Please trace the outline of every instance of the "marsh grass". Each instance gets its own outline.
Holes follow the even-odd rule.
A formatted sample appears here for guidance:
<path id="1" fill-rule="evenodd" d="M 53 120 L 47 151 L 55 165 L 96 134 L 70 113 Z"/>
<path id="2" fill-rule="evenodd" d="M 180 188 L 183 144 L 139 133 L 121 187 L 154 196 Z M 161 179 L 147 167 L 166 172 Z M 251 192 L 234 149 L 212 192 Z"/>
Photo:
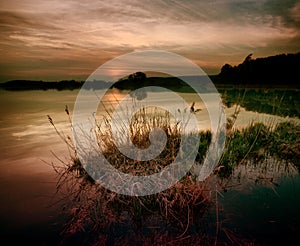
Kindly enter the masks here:
<path id="1" fill-rule="evenodd" d="M 167 135 L 167 142 L 162 152 L 156 158 L 146 161 L 140 161 L 134 160 L 121 153 L 119 149 L 115 144 L 114 138 L 111 126 L 111 120 L 107 117 L 104 118 L 101 125 L 97 122 L 96 123 L 97 128 L 96 133 L 98 141 L 98 144 L 104 156 L 112 166 L 124 173 L 129 173 L 135 175 L 150 175 L 160 171 L 174 161 L 179 150 L 180 149 L 181 137 L 182 132 L 178 124 L 171 124 L 171 115 L 167 112 L 162 112 L 157 108 L 143 108 L 135 114 L 129 125 L 129 129 L 127 129 L 123 122 L 119 122 L 118 126 L 121 133 L 123 133 L 128 130 L 130 134 L 130 140 L 134 145 L 136 147 L 140 149 L 146 149 L 151 145 L 149 138 L 150 133 L 153 129 L 160 128 Z M 122 141 L 125 148 L 128 144 L 128 140 L 125 139 Z"/>
<path id="2" fill-rule="evenodd" d="M 57 190 L 63 193 L 61 200 L 65 211 L 71 213 L 71 219 L 65 228 L 64 235 L 73 235 L 84 232 L 94 236 L 94 240 L 90 235 L 90 242 L 97 239 L 101 234 L 104 238 L 108 235 L 118 235 L 111 232 L 125 223 L 127 230 L 138 231 L 142 228 L 141 224 L 148 218 L 158 217 L 163 219 L 167 227 L 172 227 L 173 233 L 168 238 L 179 242 L 190 229 L 192 224 L 198 223 L 198 219 L 208 208 L 211 204 L 211 194 L 206 188 L 205 182 L 197 181 L 195 177 L 189 173 L 169 189 L 156 194 L 141 197 L 121 195 L 107 190 L 93 180 L 83 167 L 77 156 L 76 151 L 69 137 L 60 132 L 55 126 L 51 117 L 48 116 L 50 122 L 54 127 L 59 136 L 66 142 L 71 154 L 69 162 L 59 161 L 62 163 L 52 166 L 58 175 Z M 102 126 L 97 121 L 95 130 L 100 150 L 111 165 L 123 172 L 135 175 L 148 175 L 161 170 L 173 162 L 180 149 L 180 144 L 182 132 L 177 122 L 172 124 L 169 113 L 164 113 L 155 108 L 149 109 L 143 109 L 136 113 L 129 126 L 130 136 L 132 143 L 139 148 L 147 148 L 149 144 L 149 133 L 154 128 L 160 128 L 165 132 L 167 139 L 165 148 L 155 160 L 143 161 L 136 161 L 123 155 L 114 143 L 109 117 L 101 120 Z M 202 132 L 202 136 L 204 140 L 199 148 L 200 152 L 196 158 L 201 161 L 206 152 L 211 136 L 209 132 Z M 155 230 L 150 230 L 153 234 L 150 238 L 159 232 Z M 67 107 L 65 113 L 70 114 Z"/>
<path id="3" fill-rule="evenodd" d="M 279 158 L 290 161 L 300 170 L 300 126 L 296 124 L 289 122 L 284 122 L 279 124 L 278 124 L 270 134 L 269 141 L 268 150 Z"/>
<path id="4" fill-rule="evenodd" d="M 300 126 L 290 122 L 283 122 L 273 125 L 267 126 L 261 123 L 252 123 L 245 128 L 232 130 L 228 132 L 226 146 L 219 164 L 218 175 L 221 177 L 226 177 L 230 176 L 235 167 L 250 160 L 255 163 L 263 162 L 267 157 L 273 156 L 287 163 L 291 163 L 299 169 L 300 165 L 300 153 L 299 149 L 300 145 Z"/>
<path id="5" fill-rule="evenodd" d="M 190 242 L 191 246 L 196 238 L 196 244 L 215 244 L 220 230 L 218 219 L 216 223 L 216 232 L 213 238 L 204 233 L 195 233 L 195 228 L 201 228 L 199 224 L 204 213 L 212 206 L 216 206 L 216 214 L 218 214 L 217 195 L 221 190 L 214 190 L 209 177 L 205 182 L 200 182 L 192 173 L 188 173 L 177 183 L 170 188 L 157 194 L 139 197 L 135 196 L 127 196 L 111 192 L 95 182 L 85 170 L 77 156 L 76 151 L 70 137 L 65 135 L 56 128 L 52 118 L 48 116 L 50 122 L 58 134 L 67 145 L 70 153 L 70 161 L 64 161 L 57 157 L 60 163 L 52 166 L 58 175 L 57 191 L 62 196 L 59 200 L 64 210 L 70 217 L 70 221 L 66 225 L 63 233 L 65 242 L 74 240 L 74 235 L 81 235 L 89 240 L 83 243 L 96 243 L 96 245 L 115 244 L 129 245 L 140 239 L 146 244 L 166 244 L 171 241 L 173 245 Z M 243 129 L 235 129 L 234 124 L 239 112 L 238 106 L 233 114 L 229 119 L 227 125 L 227 139 L 225 149 L 219 164 L 215 171 L 215 175 L 212 180 L 216 177 L 226 180 L 235 175 L 234 169 L 240 165 L 248 162 L 255 163 L 261 162 L 270 156 L 275 156 L 299 166 L 299 125 L 288 123 L 282 123 L 268 127 L 260 123 L 254 123 Z M 173 162 L 176 154 L 178 154 L 182 132 L 178 124 L 170 120 L 170 115 L 152 108 L 150 113 L 143 109 L 134 116 L 129 126 L 131 141 L 139 148 L 149 148 L 149 132 L 154 128 L 159 127 L 167 134 L 167 143 L 165 149 L 155 160 L 147 161 L 139 161 L 133 160 L 123 155 L 114 144 L 109 118 L 101 120 L 102 124 L 96 122 L 96 133 L 99 147 L 106 158 L 114 167 L 125 173 L 130 173 L 134 175 L 148 175 L 159 171 Z M 201 135 L 196 162 L 201 164 L 211 141 L 211 133 L 207 131 L 197 133 Z M 66 106 L 66 111 L 72 128 L 70 113 Z"/>

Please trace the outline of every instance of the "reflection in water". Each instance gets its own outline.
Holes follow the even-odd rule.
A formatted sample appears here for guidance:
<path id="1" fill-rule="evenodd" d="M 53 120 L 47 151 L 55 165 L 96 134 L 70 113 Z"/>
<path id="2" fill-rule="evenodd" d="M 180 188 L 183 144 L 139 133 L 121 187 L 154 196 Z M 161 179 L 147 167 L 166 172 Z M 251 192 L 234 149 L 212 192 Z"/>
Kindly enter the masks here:
<path id="1" fill-rule="evenodd" d="M 68 121 L 64 112 L 65 104 L 69 106 L 71 112 L 78 91 L 38 91 L 12 92 L 0 91 L 2 107 L 0 109 L 1 158 L 0 163 L 0 191 L 1 201 L 0 205 L 1 229 L 1 236 L 11 239 L 20 235 L 25 241 L 49 242 L 58 235 L 59 226 L 54 223 L 61 225 L 58 207 L 48 206 L 53 202 L 52 198 L 56 188 L 54 171 L 42 161 L 51 162 L 56 160 L 51 151 L 64 160 L 69 160 L 69 153 L 64 143 L 60 141 L 48 122 L 46 115 L 51 115 L 58 129 L 63 130 L 66 135 L 70 134 Z M 299 226 L 299 213 L 295 210 L 299 208 L 299 195 L 300 180 L 293 166 L 270 158 L 264 162 L 257 164 L 253 162 L 248 162 L 237 167 L 230 178 L 221 182 L 221 187 L 227 186 L 227 192 L 219 191 L 225 197 L 219 196 L 219 201 L 224 208 L 223 218 L 226 223 L 230 220 L 232 225 L 227 225 L 229 229 L 240 226 L 239 233 L 247 237 L 246 232 L 250 232 L 255 239 L 260 233 L 254 226 L 269 232 L 264 226 L 270 226 L 270 230 L 276 228 L 277 232 L 281 229 L 290 236 Z M 279 116 L 271 115 L 265 113 L 274 113 L 278 115 L 299 116 L 299 97 L 287 91 L 282 100 L 279 92 L 269 91 L 263 101 L 264 92 L 258 93 L 257 98 L 252 94 L 241 103 L 242 107 L 236 122 L 236 127 L 243 127 L 254 121 L 272 124 L 283 121 L 290 120 Z M 200 129 L 210 129 L 209 117 L 204 105 L 193 93 L 178 93 L 191 105 L 195 101 L 195 108 L 203 109 L 196 114 Z M 232 92 L 227 92 L 228 107 L 225 109 L 227 116 L 231 115 L 235 108 L 231 105 L 238 102 L 235 96 L 228 96 Z M 279 110 L 270 110 L 270 105 L 276 107 L 270 100 L 277 96 L 282 103 Z M 113 90 L 113 96 L 107 94 L 107 98 L 123 98 L 123 93 Z M 159 103 L 172 104 L 172 101 L 157 94 Z M 241 223 L 242 219 L 252 217 L 251 223 Z M 154 221 L 146 220 L 144 226 L 155 223 L 155 218 L 151 218 Z M 282 179 L 282 175 L 296 174 L 291 178 Z M 210 223 L 215 225 L 215 219 L 212 215 Z M 208 233 L 214 234 L 214 229 L 208 229 Z M 299 124 L 299 118 L 291 119 Z M 244 196 L 247 186 L 250 190 Z M 243 213 L 238 212 L 246 208 L 248 209 Z M 257 208 L 257 204 L 264 204 L 263 206 Z M 267 110 L 263 103 L 269 105 Z M 283 228 L 284 223 L 289 229 Z M 103 109 L 99 108 L 100 115 Z M 202 225 L 198 225 L 199 231 Z M 234 216 L 229 215 L 232 211 Z M 258 113 L 252 111 L 265 112 Z M 269 210 L 273 210 L 270 215 Z M 177 108 L 173 111 L 178 112 Z"/>
<path id="2" fill-rule="evenodd" d="M 281 116 L 296 117 L 300 118 L 300 101 L 299 90 L 292 90 L 284 89 L 280 90 L 254 89 L 232 89 L 228 90 L 220 90 L 224 102 L 227 107 L 230 107 L 234 104 L 239 104 L 247 110 L 263 113 Z"/>
<path id="3" fill-rule="evenodd" d="M 272 178 L 262 179 L 255 183 L 257 179 L 249 181 L 239 186 L 235 185 L 228 189 L 219 196 L 219 201 L 220 205 L 219 212 L 219 219 L 222 223 L 223 231 L 229 234 L 233 239 L 244 238 L 250 239 L 254 243 L 260 245 L 294 245 L 298 240 L 298 234 L 300 227 L 299 221 L 300 215 L 299 209 L 300 203 L 299 195 L 300 189 L 300 181 L 299 174 L 280 177 L 274 181 Z M 280 176 L 275 173 L 275 176 Z M 269 175 L 273 176 L 274 174 Z"/>
<path id="4" fill-rule="evenodd" d="M 249 188 L 258 185 L 262 185 L 273 189 L 278 185 L 278 181 L 283 177 L 293 177 L 299 173 L 297 168 L 292 163 L 283 161 L 273 157 L 268 156 L 263 160 L 259 161 L 251 160 L 247 160 L 241 163 L 234 168 L 229 178 L 219 180 L 220 186 L 226 189 L 231 189 L 238 190 L 244 192 L 249 191 Z"/>
<path id="5" fill-rule="evenodd" d="M 1 138 L 0 145 L 1 152 L 0 167 L 0 195 L 1 199 L 0 206 L 0 235 L 3 240 L 20 241 L 19 243 L 29 242 L 39 244 L 46 242 L 54 242 L 58 240 L 61 227 L 59 224 L 61 220 L 57 212 L 58 206 L 51 206 L 56 186 L 56 176 L 52 168 L 42 161 L 50 162 L 55 158 L 51 153 L 51 150 L 62 158 L 68 157 L 66 146 L 57 137 L 53 130 L 49 125 L 46 115 L 51 114 L 56 116 L 56 122 L 58 127 L 63 130 L 67 129 L 66 118 L 63 114 L 64 105 L 67 104 L 73 105 L 77 92 L 38 91 L 16 92 L 12 92 L 0 91 L 1 98 L 0 117 L 0 134 Z"/>
<path id="6" fill-rule="evenodd" d="M 130 97 L 134 98 L 132 99 L 137 99 L 139 101 L 144 99 L 147 98 L 147 92 L 143 89 L 138 89 L 140 90 L 131 91 L 130 93 Z"/>

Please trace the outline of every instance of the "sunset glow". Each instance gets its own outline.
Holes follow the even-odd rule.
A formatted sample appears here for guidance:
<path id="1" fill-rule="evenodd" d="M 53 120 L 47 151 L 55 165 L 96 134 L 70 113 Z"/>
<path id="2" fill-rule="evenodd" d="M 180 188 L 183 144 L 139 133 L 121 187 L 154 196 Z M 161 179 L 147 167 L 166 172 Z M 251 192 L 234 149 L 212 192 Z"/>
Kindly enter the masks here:
<path id="1" fill-rule="evenodd" d="M 187 57 L 202 67 L 208 74 L 217 74 L 224 63 L 236 64 L 242 61 L 249 53 L 253 53 L 255 57 L 274 55 L 279 53 L 298 52 L 300 48 L 300 3 L 296 1 L 253 1 L 238 1 L 234 0 L 214 1 L 168 1 L 124 0 L 98 1 L 83 1 L 71 0 L 65 1 L 3 0 L 1 4 L 1 36 L 0 47 L 1 61 L 0 80 L 4 81 L 12 79 L 34 79 L 51 80 L 70 79 L 85 80 L 89 74 L 106 61 L 122 54 L 137 50 L 156 49 L 174 52 Z"/>

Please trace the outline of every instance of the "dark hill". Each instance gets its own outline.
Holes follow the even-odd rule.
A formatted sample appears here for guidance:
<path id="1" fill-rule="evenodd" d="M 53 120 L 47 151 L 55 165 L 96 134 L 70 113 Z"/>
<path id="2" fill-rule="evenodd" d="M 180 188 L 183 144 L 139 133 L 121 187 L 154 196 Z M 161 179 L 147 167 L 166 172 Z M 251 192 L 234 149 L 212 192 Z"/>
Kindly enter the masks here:
<path id="1" fill-rule="evenodd" d="M 230 64 L 226 64 L 222 67 L 217 79 L 219 81 L 236 84 L 242 85 L 257 84 L 266 86 L 279 85 L 299 85 L 300 52 L 295 54 L 281 54 L 279 55 L 253 59 L 252 54 L 248 55 L 242 63 L 236 66 L 231 66 Z"/>

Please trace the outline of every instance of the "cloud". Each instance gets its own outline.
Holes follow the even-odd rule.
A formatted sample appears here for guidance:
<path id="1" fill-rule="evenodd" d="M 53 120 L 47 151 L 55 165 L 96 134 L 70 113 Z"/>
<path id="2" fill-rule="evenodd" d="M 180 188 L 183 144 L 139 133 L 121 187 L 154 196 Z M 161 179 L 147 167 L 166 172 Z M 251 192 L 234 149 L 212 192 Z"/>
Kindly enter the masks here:
<path id="1" fill-rule="evenodd" d="M 38 73 L 42 71 L 46 76 L 56 72 L 61 74 L 64 68 L 68 76 L 87 74 L 102 63 L 118 55 L 135 50 L 148 49 L 161 49 L 176 52 L 185 56 L 206 67 L 211 71 L 217 71 L 224 61 L 236 61 L 254 50 L 261 54 L 272 53 L 272 47 L 282 52 L 299 50 L 299 39 L 300 35 L 299 26 L 299 2 L 290 0 L 286 1 L 255 1 L 217 0 L 212 2 L 191 0 L 187 1 L 171 0 L 160 1 L 132 0 L 121 0 L 99 1 L 95 2 L 74 0 L 58 1 L 32 1 L 3 0 L 0 15 L 0 31 L 3 38 L 0 41 L 0 54 L 7 59 L 0 62 L 1 67 L 0 76 L 7 78 L 9 74 L 21 74 L 27 69 L 26 76 L 36 69 Z"/>
<path id="2" fill-rule="evenodd" d="M 296 23 L 297 23 L 297 24 L 299 28 L 300 22 L 300 1 L 296 3 L 293 7 L 289 9 L 289 14 L 292 20 Z"/>

